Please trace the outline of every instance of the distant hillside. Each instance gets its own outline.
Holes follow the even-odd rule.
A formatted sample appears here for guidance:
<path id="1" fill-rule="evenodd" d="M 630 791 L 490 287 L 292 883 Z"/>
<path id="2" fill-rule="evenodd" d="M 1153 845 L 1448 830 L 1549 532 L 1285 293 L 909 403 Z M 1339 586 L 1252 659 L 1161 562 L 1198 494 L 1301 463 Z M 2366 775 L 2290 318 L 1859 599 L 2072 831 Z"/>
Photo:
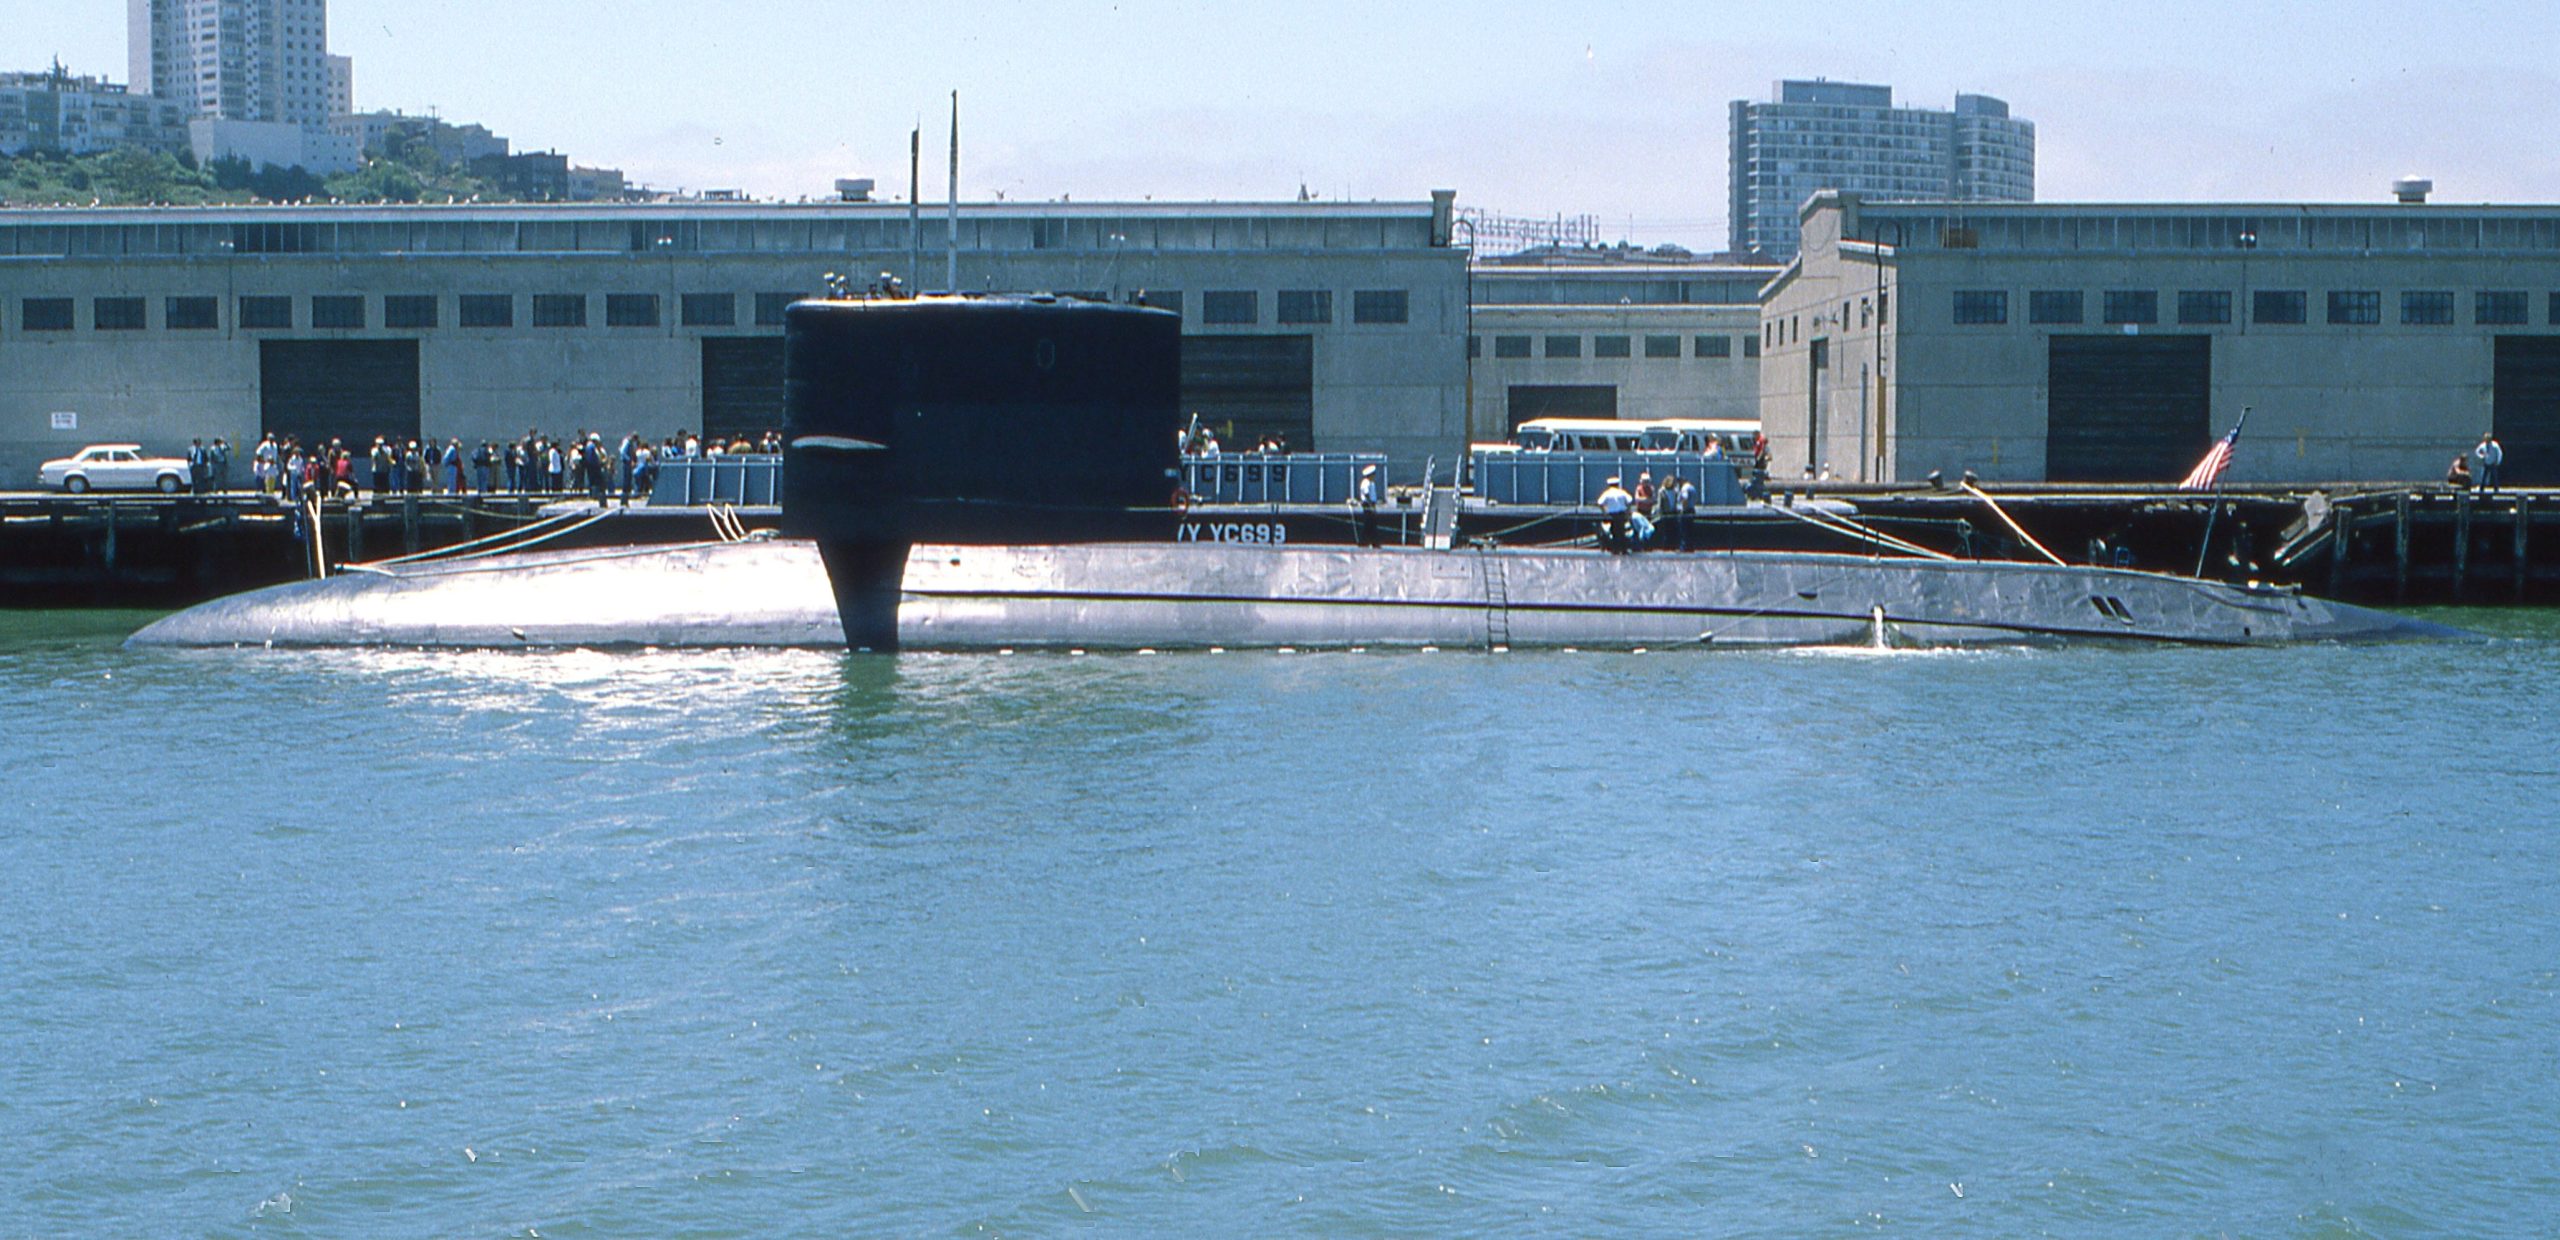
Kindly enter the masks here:
<path id="1" fill-rule="evenodd" d="M 447 163 L 423 145 L 414 145 L 396 157 L 371 159 L 359 170 L 322 177 L 297 169 L 252 168 L 242 160 L 218 160 L 200 167 L 192 158 L 130 148 L 80 157 L 41 153 L 0 157 L 0 206 L 91 205 L 111 206 L 285 203 L 320 201 L 391 203 L 463 201 L 506 202 L 517 200 L 489 181 Z"/>

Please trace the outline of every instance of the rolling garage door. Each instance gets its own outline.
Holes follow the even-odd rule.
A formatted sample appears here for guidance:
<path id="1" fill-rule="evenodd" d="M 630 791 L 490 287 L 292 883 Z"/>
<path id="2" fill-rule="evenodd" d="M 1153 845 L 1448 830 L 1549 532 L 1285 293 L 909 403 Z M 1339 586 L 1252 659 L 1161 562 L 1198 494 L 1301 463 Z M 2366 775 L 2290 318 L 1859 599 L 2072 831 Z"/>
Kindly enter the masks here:
<path id="1" fill-rule="evenodd" d="M 701 342 L 702 411 L 700 428 L 706 438 L 756 440 L 766 431 L 779 429 L 784 423 L 784 339 L 777 336 L 757 337 L 705 337 Z"/>
<path id="2" fill-rule="evenodd" d="M 2176 483 L 2210 446 L 2210 337 L 2199 335 L 2155 336 L 2056 335 L 2049 340 L 2047 481 Z"/>
<path id="3" fill-rule="evenodd" d="M 1186 335 L 1181 340 L 1181 409 L 1186 419 L 1194 411 L 1217 432 L 1223 446 L 1232 451 L 1248 450 L 1266 433 L 1282 434 L 1294 451 L 1316 450 L 1312 429 L 1313 343 L 1311 336 Z"/>
<path id="4" fill-rule="evenodd" d="M 264 340 L 260 342 L 260 396 L 262 429 L 279 437 L 290 435 L 307 445 L 338 439 L 349 445 L 369 445 L 375 436 L 396 436 L 403 441 L 419 436 L 421 428 L 418 342 L 413 339 L 389 340 Z"/>
<path id="5" fill-rule="evenodd" d="M 2496 338 L 2494 356 L 2493 426 L 2505 454 L 2501 483 L 2544 487 L 2560 483 L 2560 336 L 2501 336 Z"/>
<path id="6" fill-rule="evenodd" d="M 1558 417 L 1613 419 L 1617 417 L 1618 390 L 1615 385 L 1508 385 L 1506 393 L 1508 422 L 1512 429 L 1531 419 Z"/>

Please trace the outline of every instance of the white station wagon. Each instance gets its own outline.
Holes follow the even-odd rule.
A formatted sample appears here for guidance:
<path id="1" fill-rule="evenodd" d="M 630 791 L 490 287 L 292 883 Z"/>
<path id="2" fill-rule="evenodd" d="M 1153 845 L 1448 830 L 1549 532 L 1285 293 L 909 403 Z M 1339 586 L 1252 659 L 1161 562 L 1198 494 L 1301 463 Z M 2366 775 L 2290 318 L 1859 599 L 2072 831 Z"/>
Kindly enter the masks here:
<path id="1" fill-rule="evenodd" d="M 186 459 L 145 456 L 136 444 L 108 444 L 87 446 L 71 457 L 47 462 L 39 468 L 38 485 L 46 488 L 58 487 L 75 494 L 96 490 L 123 489 L 155 490 L 172 495 L 189 490 L 190 472 Z"/>

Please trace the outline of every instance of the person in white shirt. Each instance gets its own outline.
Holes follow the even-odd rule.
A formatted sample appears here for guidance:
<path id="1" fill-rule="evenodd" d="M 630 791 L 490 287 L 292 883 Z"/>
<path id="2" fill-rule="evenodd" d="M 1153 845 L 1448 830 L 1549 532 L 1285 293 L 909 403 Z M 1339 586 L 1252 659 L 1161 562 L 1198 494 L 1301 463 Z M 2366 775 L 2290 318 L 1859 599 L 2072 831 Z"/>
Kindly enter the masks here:
<path id="1" fill-rule="evenodd" d="M 1601 512 L 1603 520 L 1602 545 L 1609 552 L 1623 554 L 1628 550 L 1629 528 L 1634 496 L 1623 488 L 1621 477 L 1613 475 L 1609 477 L 1595 501 Z"/>
<path id="2" fill-rule="evenodd" d="M 2476 486 L 2483 491 L 2495 490 L 2499 483 L 2499 475 L 2503 460 L 2503 449 L 2490 432 L 2484 432 L 2479 444 L 2471 451 L 2474 461 L 2473 473 Z"/>

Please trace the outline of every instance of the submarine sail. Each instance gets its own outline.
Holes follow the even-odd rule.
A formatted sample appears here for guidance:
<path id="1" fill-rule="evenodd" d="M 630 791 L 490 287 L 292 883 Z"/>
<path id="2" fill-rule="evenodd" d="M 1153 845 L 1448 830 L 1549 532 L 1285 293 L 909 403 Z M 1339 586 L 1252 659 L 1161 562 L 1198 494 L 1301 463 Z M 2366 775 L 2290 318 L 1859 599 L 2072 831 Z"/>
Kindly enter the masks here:
<path id="1" fill-rule="evenodd" d="M 784 534 L 815 541 L 832 578 L 847 642 L 855 649 L 895 649 L 902 578 L 910 548 L 917 543 L 988 545 L 1162 539 L 1179 429 L 1180 317 L 1169 311 L 1041 296 L 991 295 L 797 302 L 786 311 Z"/>

